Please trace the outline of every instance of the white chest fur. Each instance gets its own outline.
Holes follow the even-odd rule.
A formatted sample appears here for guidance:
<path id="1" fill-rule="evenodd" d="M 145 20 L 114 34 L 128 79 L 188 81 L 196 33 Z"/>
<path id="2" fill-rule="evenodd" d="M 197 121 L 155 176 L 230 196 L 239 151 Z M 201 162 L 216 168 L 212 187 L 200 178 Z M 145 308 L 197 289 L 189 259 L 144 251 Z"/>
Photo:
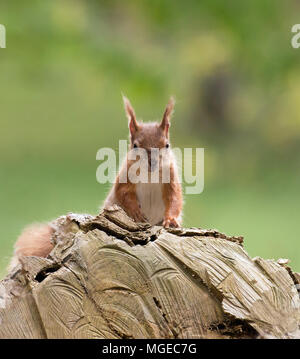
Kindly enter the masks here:
<path id="1" fill-rule="evenodd" d="M 140 204 L 142 213 L 145 215 L 149 223 L 153 225 L 159 224 L 164 218 L 165 205 L 162 196 L 162 184 L 158 183 L 138 183 L 136 186 L 137 195 L 139 203 Z"/>

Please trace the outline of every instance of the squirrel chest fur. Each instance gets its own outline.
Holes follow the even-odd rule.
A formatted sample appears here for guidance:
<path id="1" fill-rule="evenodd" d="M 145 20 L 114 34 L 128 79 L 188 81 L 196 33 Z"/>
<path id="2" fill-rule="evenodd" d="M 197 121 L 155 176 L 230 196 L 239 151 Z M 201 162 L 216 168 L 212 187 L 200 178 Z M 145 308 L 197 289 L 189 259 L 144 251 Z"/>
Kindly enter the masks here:
<path id="1" fill-rule="evenodd" d="M 158 183 L 137 183 L 136 186 L 136 192 L 138 201 L 142 212 L 145 216 L 147 220 L 151 225 L 155 225 L 163 222 L 165 211 L 165 206 L 162 195 L 163 195 L 162 190 L 162 184 Z"/>

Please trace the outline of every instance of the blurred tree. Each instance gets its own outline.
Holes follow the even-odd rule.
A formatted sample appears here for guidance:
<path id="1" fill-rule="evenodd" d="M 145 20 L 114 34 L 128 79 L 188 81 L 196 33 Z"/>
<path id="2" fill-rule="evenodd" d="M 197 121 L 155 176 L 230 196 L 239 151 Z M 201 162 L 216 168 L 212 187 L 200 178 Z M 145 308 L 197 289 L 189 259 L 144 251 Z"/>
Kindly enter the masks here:
<path id="1" fill-rule="evenodd" d="M 194 112 L 192 115 L 192 119 L 197 128 L 207 131 L 211 131 L 215 133 L 222 133 L 223 136 L 225 131 L 229 130 L 231 124 L 228 120 L 230 116 L 229 107 L 229 103 L 234 95 L 232 94 L 233 88 L 233 75 L 223 68 L 218 68 L 207 76 L 199 80 L 195 87 L 194 93 L 195 95 L 194 103 L 195 107 Z"/>

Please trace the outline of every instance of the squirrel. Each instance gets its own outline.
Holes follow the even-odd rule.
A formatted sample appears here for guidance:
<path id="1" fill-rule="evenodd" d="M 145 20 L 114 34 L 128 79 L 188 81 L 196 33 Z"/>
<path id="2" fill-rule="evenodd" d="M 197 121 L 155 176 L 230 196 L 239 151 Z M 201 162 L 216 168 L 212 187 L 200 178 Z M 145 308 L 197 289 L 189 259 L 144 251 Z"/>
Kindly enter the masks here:
<path id="1" fill-rule="evenodd" d="M 103 209 L 108 209 L 116 205 L 122 208 L 126 214 L 137 222 L 147 222 L 153 225 L 161 225 L 165 227 L 180 227 L 183 202 L 181 185 L 179 179 L 177 167 L 175 158 L 170 147 L 169 134 L 170 121 L 174 108 L 175 101 L 171 96 L 160 123 L 154 122 L 148 123 L 138 122 L 133 108 L 129 100 L 123 95 L 125 110 L 128 121 L 130 140 L 129 150 L 112 187 L 103 205 Z M 32 225 L 26 228 L 16 241 L 14 255 L 8 268 L 9 270 L 18 264 L 20 256 L 34 256 L 47 257 L 53 248 L 51 240 L 54 231 L 50 223 Z M 147 177 L 150 181 L 140 182 L 133 181 L 129 175 L 130 169 L 136 161 L 129 156 L 130 152 L 136 149 L 141 149 L 146 153 Z M 157 149 L 163 151 L 164 162 L 162 160 L 161 152 L 158 158 L 153 156 L 153 149 Z M 155 168 L 158 173 L 158 181 L 151 181 L 151 173 Z M 168 180 L 164 181 L 162 175 L 164 169 L 168 172 Z M 125 177 L 125 181 L 120 179 Z"/>
<path id="2" fill-rule="evenodd" d="M 134 162 L 129 158 L 128 154 L 116 178 L 115 182 L 104 204 L 104 208 L 108 208 L 116 204 L 120 207 L 132 218 L 138 222 L 147 222 L 153 225 L 162 225 L 165 227 L 179 227 L 181 224 L 181 215 L 183 203 L 181 185 L 179 181 L 178 172 L 175 159 L 170 147 L 169 134 L 170 121 L 173 111 L 175 102 L 173 98 L 170 99 L 163 116 L 161 123 L 143 123 L 137 121 L 134 109 L 128 99 L 123 96 L 125 111 L 129 122 L 130 142 L 130 150 L 139 149 L 145 150 L 148 162 L 149 178 L 153 169 L 159 170 L 159 177 L 157 183 L 153 183 L 150 178 L 146 183 L 132 183 L 128 177 L 129 171 Z M 164 163 L 153 156 L 153 149 L 164 150 Z M 165 171 L 169 171 L 169 181 L 164 184 L 162 176 L 163 166 Z M 126 178 L 126 184 L 120 181 L 121 177 Z"/>

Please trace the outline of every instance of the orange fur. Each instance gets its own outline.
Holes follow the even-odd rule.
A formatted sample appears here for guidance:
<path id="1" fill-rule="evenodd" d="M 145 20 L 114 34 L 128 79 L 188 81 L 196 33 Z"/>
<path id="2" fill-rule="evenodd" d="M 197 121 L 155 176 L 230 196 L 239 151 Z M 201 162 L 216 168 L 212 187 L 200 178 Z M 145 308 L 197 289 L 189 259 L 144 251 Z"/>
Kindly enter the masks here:
<path id="1" fill-rule="evenodd" d="M 182 195 L 182 191 L 181 186 L 176 175 L 176 173 L 173 166 L 171 166 L 170 177 L 170 183 L 164 184 L 163 187 L 163 198 L 165 205 L 165 218 L 162 226 L 169 227 L 179 227 L 181 224 L 181 215 L 183 204 Z"/>
<path id="2" fill-rule="evenodd" d="M 36 224 L 26 227 L 15 244 L 15 249 L 14 256 L 10 264 L 9 268 L 11 269 L 19 262 L 19 258 L 23 256 L 32 256 L 47 257 L 53 248 L 53 245 L 51 241 L 51 237 L 53 233 L 53 230 L 50 225 L 46 224 Z"/>
<path id="3" fill-rule="evenodd" d="M 145 222 L 145 218 L 142 213 L 139 205 L 136 193 L 136 185 L 131 183 L 125 184 L 121 183 L 117 183 L 115 190 L 115 197 L 118 205 L 124 209 L 128 215 L 136 221 L 139 222 Z"/>

